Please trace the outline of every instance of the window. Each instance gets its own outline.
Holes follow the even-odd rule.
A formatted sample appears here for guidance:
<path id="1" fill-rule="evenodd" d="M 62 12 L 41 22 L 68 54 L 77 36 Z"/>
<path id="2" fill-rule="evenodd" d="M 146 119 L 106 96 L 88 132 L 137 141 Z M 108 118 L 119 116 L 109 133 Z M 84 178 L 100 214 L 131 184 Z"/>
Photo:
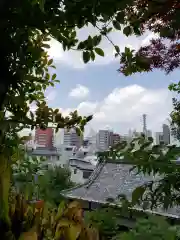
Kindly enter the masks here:
<path id="1" fill-rule="evenodd" d="M 78 173 L 77 172 L 77 169 L 74 169 L 74 174 Z"/>
<path id="2" fill-rule="evenodd" d="M 84 179 L 88 179 L 90 176 L 92 172 L 90 171 L 83 171 L 83 177 Z"/>

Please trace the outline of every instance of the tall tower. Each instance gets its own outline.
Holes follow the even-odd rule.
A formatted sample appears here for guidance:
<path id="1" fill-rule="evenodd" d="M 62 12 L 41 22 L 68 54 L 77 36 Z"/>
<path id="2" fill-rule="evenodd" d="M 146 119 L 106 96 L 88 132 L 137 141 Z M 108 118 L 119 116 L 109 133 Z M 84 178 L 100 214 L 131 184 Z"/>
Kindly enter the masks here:
<path id="1" fill-rule="evenodd" d="M 145 114 L 143 114 L 143 132 L 145 135 L 146 137 L 147 133 L 147 125 L 146 121 L 147 115 Z"/>

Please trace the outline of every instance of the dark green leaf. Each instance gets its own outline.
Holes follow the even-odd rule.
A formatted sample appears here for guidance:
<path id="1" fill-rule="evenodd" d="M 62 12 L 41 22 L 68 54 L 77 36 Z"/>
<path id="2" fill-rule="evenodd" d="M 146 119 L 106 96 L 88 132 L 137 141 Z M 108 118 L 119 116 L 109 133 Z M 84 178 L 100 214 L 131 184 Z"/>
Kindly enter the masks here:
<path id="1" fill-rule="evenodd" d="M 117 53 L 120 53 L 120 49 L 119 46 L 115 45 L 115 49 Z"/>
<path id="2" fill-rule="evenodd" d="M 104 53 L 102 49 L 100 48 L 95 48 L 95 52 L 99 55 L 103 57 L 104 55 Z"/>
<path id="3" fill-rule="evenodd" d="M 95 59 L 95 55 L 93 51 L 91 51 L 90 55 L 91 53 L 91 60 L 94 61 Z"/>
<path id="4" fill-rule="evenodd" d="M 93 45 L 96 46 L 100 44 L 102 38 L 100 34 L 99 36 L 94 36 L 93 39 Z"/>
<path id="5" fill-rule="evenodd" d="M 45 48 L 49 49 L 50 47 L 50 45 L 48 44 L 43 43 L 42 46 L 44 48 Z"/>
<path id="6" fill-rule="evenodd" d="M 132 30 L 130 26 L 128 26 L 123 29 L 123 33 L 127 36 L 131 35 L 132 34 Z"/>
<path id="7" fill-rule="evenodd" d="M 44 12 L 44 8 L 45 0 L 39 0 L 39 3 L 41 11 Z"/>
<path id="8" fill-rule="evenodd" d="M 118 30 L 121 30 L 121 26 L 119 22 L 115 20 L 114 19 L 113 24 L 114 28 Z"/>
<path id="9" fill-rule="evenodd" d="M 84 51 L 83 54 L 83 59 L 84 63 L 85 63 L 89 62 L 90 58 L 90 52 L 86 51 Z"/>
<path id="10" fill-rule="evenodd" d="M 125 13 L 122 11 L 118 13 L 116 17 L 116 19 L 119 23 L 124 24 L 124 21 Z"/>
<path id="11" fill-rule="evenodd" d="M 80 42 L 77 47 L 78 50 L 81 50 L 85 48 L 85 46 L 84 42 Z"/>
<path id="12" fill-rule="evenodd" d="M 138 187 L 133 191 L 132 196 L 132 203 L 135 204 L 140 200 L 144 193 L 146 189 L 144 188 L 146 187 L 141 186 L 139 187 Z"/>

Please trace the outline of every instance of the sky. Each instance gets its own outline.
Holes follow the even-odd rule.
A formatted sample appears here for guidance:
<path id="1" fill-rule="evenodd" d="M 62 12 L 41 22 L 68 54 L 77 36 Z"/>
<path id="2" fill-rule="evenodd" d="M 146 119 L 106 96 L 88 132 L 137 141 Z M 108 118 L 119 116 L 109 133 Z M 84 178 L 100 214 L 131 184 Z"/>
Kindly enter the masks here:
<path id="1" fill-rule="evenodd" d="M 128 133 L 128 129 L 135 129 L 142 132 L 142 114 L 147 114 L 147 125 L 153 132 L 162 130 L 162 124 L 167 123 L 167 119 L 172 109 L 172 94 L 168 89 L 169 84 L 178 80 L 179 71 L 175 71 L 171 74 L 167 75 L 163 72 L 157 70 L 149 73 L 136 74 L 126 77 L 117 71 L 119 64 L 119 60 L 114 58 L 114 53 L 113 46 L 104 38 L 100 46 L 105 51 L 105 57 L 97 57 L 95 61 L 87 64 L 82 63 L 82 53 L 74 51 L 64 52 L 60 44 L 56 40 L 51 40 L 49 54 L 54 60 L 56 68 L 57 79 L 60 80 L 60 84 L 56 84 L 55 88 L 48 89 L 46 95 L 49 106 L 55 108 L 59 108 L 65 116 L 71 111 L 77 109 L 80 115 L 86 115 L 93 114 L 93 119 L 85 128 L 87 133 L 91 128 L 95 130 L 109 128 L 121 134 Z M 123 50 L 126 45 L 136 50 L 141 46 L 148 44 L 151 39 L 158 37 L 149 32 L 139 38 L 133 37 L 126 37 L 120 32 L 113 31 L 108 37 Z M 87 27 L 78 32 L 78 36 L 81 40 L 86 39 L 88 35 L 94 35 L 97 33 L 93 27 Z"/>

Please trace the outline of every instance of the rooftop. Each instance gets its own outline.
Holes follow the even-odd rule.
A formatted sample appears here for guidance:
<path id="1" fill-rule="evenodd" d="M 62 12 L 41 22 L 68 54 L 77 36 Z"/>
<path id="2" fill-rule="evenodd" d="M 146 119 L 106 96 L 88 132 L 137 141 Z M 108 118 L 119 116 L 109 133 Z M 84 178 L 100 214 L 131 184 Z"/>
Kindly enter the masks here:
<path id="1" fill-rule="evenodd" d="M 28 155 L 37 156 L 58 156 L 59 154 L 56 149 L 52 149 L 52 150 L 45 148 L 41 148 L 39 149 L 35 149 L 31 151 L 28 151 Z"/>
<path id="2" fill-rule="evenodd" d="M 88 181 L 84 184 L 78 187 L 76 187 L 66 191 L 63 191 L 61 194 L 68 198 L 85 200 L 91 202 L 108 203 L 107 199 L 110 198 L 116 199 L 120 195 L 126 195 L 129 200 L 131 199 L 133 190 L 137 187 L 142 185 L 147 182 L 151 181 L 155 178 L 152 176 L 139 174 L 134 170 L 130 172 L 130 170 L 133 166 L 128 164 L 118 163 L 99 163 L 93 173 L 90 177 Z M 155 211 L 160 214 L 177 218 L 180 218 L 180 208 L 172 208 L 165 211 L 161 209 L 156 209 Z"/>

